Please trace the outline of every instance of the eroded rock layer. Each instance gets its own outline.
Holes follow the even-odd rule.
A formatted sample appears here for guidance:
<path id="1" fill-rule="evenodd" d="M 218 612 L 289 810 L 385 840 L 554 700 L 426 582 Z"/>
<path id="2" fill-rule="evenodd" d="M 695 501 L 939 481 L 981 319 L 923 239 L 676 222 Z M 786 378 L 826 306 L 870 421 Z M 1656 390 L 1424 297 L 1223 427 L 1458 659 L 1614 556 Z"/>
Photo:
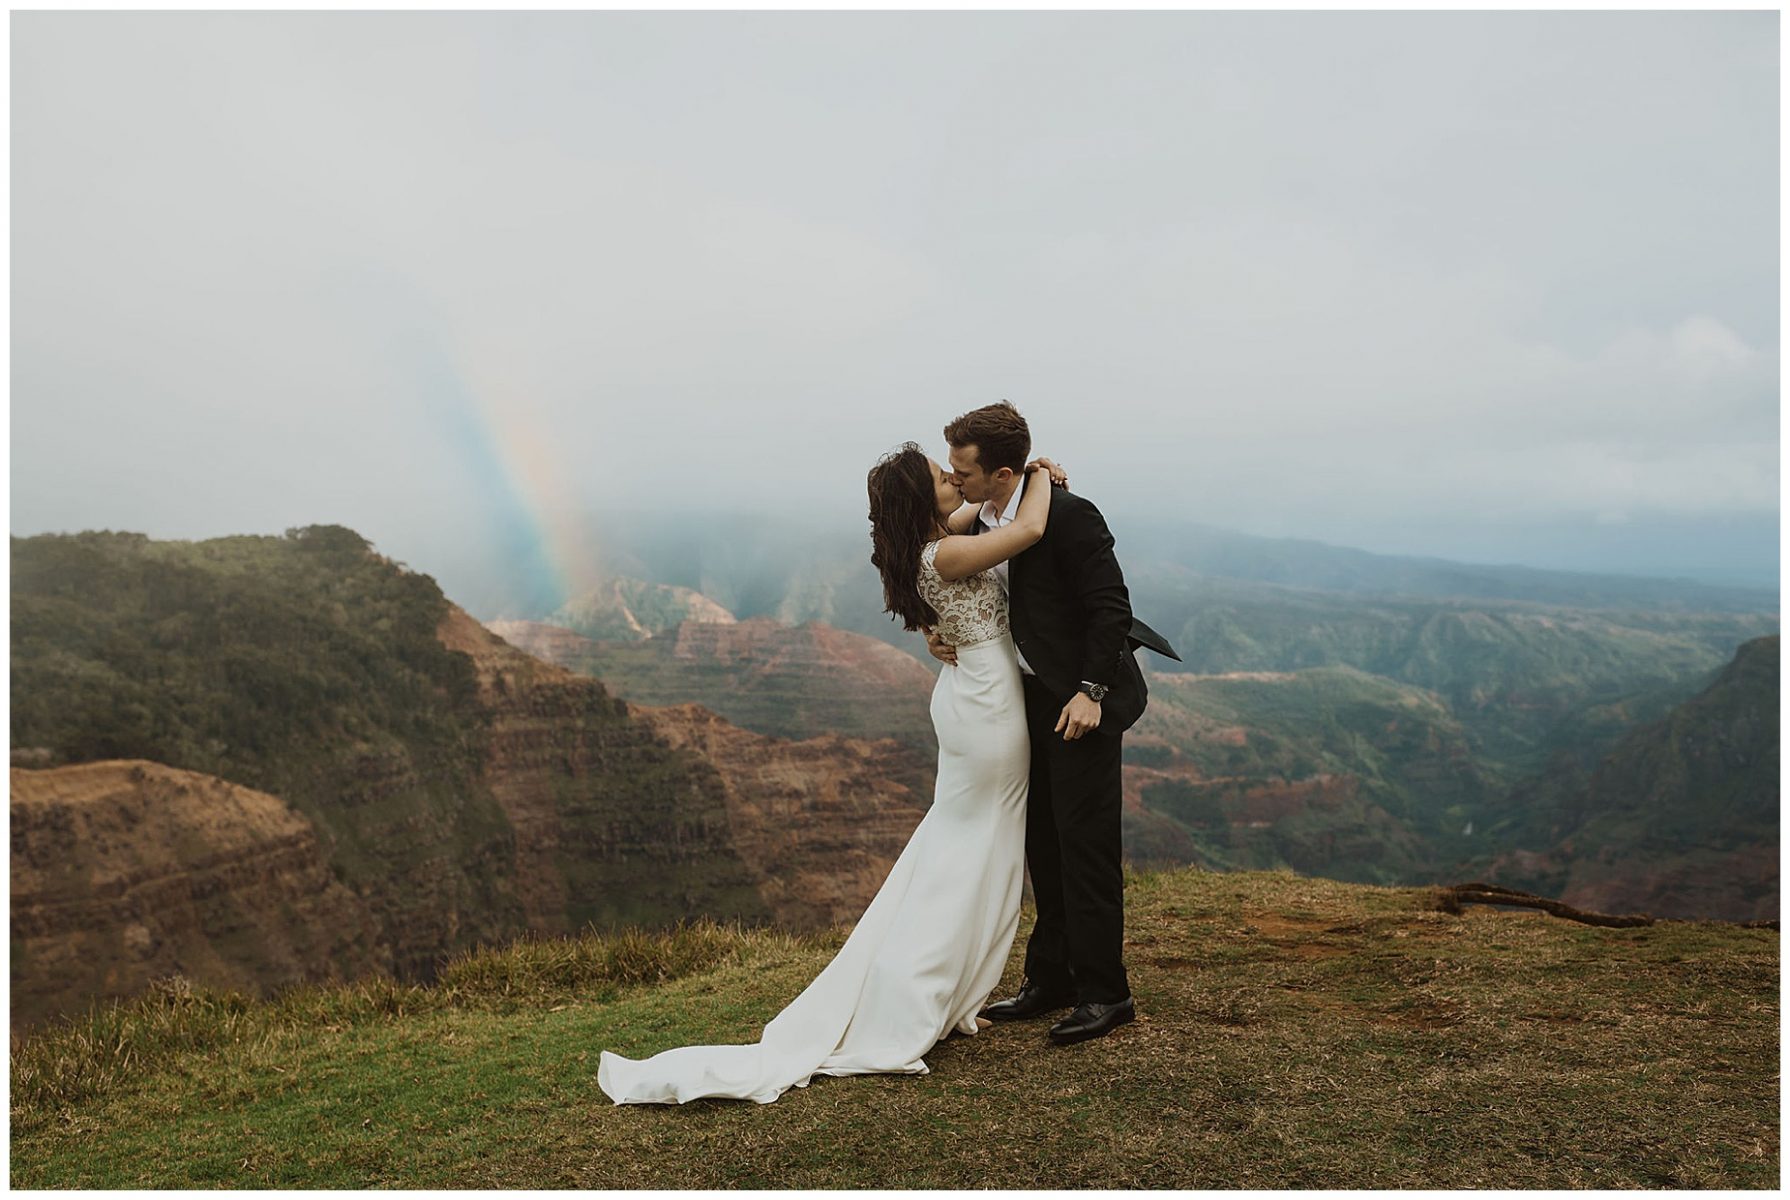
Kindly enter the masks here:
<path id="1" fill-rule="evenodd" d="M 281 799 L 216 778 L 143 760 L 112 760 L 39 770 L 11 769 L 11 993 L 14 1021 L 28 1023 L 101 999 L 135 994 L 154 977 L 175 973 L 260 995 L 285 984 L 392 969 L 392 955 L 362 897 L 335 877 L 312 823 Z"/>

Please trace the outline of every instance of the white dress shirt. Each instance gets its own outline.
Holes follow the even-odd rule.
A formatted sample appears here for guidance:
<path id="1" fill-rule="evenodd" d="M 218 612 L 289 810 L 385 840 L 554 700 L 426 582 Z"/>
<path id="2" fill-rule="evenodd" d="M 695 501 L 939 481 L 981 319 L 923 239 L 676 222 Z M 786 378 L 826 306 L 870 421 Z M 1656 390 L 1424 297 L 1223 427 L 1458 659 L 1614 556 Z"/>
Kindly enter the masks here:
<path id="1" fill-rule="evenodd" d="M 1003 528 L 1011 524 L 1017 513 L 1023 494 L 1026 476 L 1022 473 L 1003 514 L 1001 507 L 992 499 L 983 504 L 978 518 L 981 523 L 991 529 Z M 992 568 L 1003 590 L 1011 600 L 1009 576 L 1009 560 L 1003 560 Z M 1016 657 L 1022 673 L 1030 675 L 1036 674 L 1016 647 Z"/>

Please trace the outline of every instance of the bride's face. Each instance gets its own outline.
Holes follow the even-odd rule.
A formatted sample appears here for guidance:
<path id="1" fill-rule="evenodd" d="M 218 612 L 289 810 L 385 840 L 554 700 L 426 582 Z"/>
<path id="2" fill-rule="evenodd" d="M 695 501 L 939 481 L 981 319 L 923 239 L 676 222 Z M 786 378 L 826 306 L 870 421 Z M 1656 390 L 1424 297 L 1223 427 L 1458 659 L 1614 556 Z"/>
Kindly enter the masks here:
<path id="1" fill-rule="evenodd" d="M 935 500 L 937 511 L 941 518 L 948 517 L 960 508 L 964 500 L 953 475 L 929 457 L 928 462 L 934 478 Z"/>

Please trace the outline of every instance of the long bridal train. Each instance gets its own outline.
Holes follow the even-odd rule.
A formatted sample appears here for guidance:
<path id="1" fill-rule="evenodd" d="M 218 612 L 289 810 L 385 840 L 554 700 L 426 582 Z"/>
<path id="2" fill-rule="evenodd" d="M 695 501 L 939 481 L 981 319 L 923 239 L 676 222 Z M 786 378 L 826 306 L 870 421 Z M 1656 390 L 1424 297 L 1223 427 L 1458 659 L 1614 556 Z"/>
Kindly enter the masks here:
<path id="1" fill-rule="evenodd" d="M 705 1096 L 768 1102 L 820 1075 L 929 1072 L 923 1056 L 953 1030 L 975 1034 L 977 1014 L 999 982 L 1017 931 L 1022 887 L 1029 743 L 1016 655 L 1009 633 L 958 649 L 957 665 L 942 668 L 930 705 L 941 751 L 934 801 L 841 949 L 810 985 L 771 1021 L 755 1044 L 684 1046 L 639 1061 L 602 1051 L 598 1083 L 615 1103 L 684 1102 Z"/>

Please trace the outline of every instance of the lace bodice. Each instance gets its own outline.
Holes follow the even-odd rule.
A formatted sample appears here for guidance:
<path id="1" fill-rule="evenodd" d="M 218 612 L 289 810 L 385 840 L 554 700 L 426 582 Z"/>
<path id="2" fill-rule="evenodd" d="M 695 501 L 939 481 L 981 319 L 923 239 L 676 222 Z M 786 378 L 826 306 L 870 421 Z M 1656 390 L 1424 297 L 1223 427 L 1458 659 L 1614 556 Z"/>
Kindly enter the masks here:
<path id="1" fill-rule="evenodd" d="M 956 581 L 943 580 L 933 564 L 941 542 L 933 540 L 923 548 L 918 583 L 919 594 L 939 613 L 938 631 L 948 643 L 961 647 L 995 639 L 1009 632 L 1007 595 L 992 570 L 984 570 Z"/>

